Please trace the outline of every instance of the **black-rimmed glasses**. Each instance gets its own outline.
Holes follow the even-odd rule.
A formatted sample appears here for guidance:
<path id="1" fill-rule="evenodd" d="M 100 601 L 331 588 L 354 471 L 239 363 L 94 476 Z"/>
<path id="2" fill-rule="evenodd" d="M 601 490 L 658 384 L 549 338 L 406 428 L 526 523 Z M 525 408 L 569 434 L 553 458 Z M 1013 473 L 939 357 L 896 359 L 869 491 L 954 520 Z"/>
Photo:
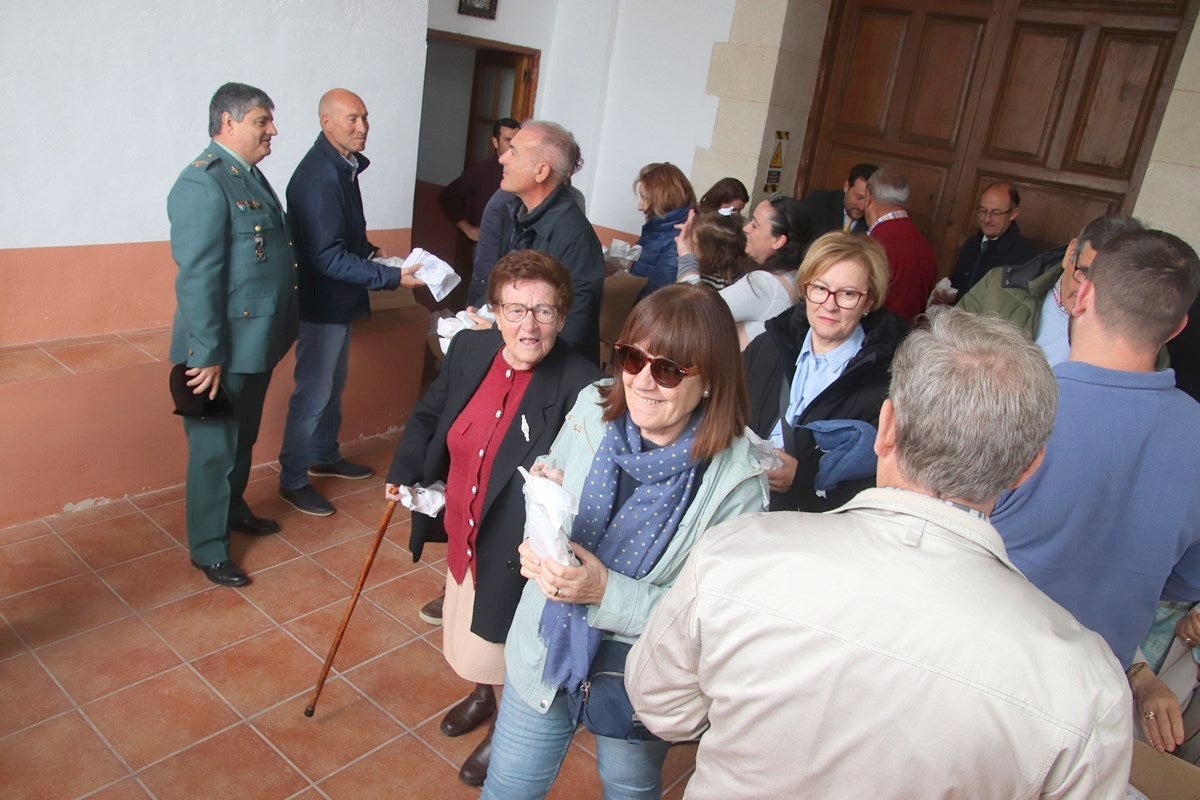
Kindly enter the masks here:
<path id="1" fill-rule="evenodd" d="M 685 377 L 699 373 L 699 367 L 685 367 L 670 359 L 663 357 L 652 357 L 634 345 L 618 341 L 613 347 L 614 361 L 623 371 L 632 375 L 639 374 L 649 362 L 651 378 L 660 386 L 668 389 L 677 387 Z"/>

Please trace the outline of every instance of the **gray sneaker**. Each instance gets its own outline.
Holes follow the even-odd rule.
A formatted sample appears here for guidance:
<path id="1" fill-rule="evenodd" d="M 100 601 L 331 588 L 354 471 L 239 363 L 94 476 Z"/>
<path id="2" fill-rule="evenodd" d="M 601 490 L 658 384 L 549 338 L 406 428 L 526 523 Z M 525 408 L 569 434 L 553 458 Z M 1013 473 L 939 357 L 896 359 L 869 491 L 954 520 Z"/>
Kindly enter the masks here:
<path id="1" fill-rule="evenodd" d="M 304 513 L 316 516 L 328 516 L 335 513 L 335 508 L 318 492 L 310 485 L 306 485 L 298 489 L 288 489 L 280 487 L 279 496 L 295 508 Z"/>

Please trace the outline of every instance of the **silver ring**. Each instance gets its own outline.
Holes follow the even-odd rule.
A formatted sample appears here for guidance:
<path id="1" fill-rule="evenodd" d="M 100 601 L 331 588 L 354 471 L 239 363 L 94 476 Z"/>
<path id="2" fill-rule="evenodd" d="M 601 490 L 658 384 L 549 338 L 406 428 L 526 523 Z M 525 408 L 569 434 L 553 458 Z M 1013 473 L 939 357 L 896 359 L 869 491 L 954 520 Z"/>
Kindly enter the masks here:
<path id="1" fill-rule="evenodd" d="M 1190 637 L 1185 637 L 1184 640 L 1185 645 L 1189 646 L 1189 647 L 1193 646 L 1194 642 L 1193 641 Z"/>
<path id="2" fill-rule="evenodd" d="M 555 599 L 562 596 L 562 589 L 558 587 L 556 587 L 554 595 Z"/>

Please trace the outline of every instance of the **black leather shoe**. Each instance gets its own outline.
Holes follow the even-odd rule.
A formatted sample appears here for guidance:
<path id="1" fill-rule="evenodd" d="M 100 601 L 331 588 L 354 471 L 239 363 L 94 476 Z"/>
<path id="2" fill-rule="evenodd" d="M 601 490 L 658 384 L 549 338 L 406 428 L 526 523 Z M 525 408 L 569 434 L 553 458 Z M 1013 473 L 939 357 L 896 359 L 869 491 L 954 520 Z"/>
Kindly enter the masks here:
<path id="1" fill-rule="evenodd" d="M 230 520 L 229 526 L 231 530 L 257 536 L 273 534 L 280 532 L 281 528 L 277 522 L 269 519 L 257 517 L 251 514 L 248 518 L 236 520 Z"/>
<path id="2" fill-rule="evenodd" d="M 469 786 L 478 787 L 483 785 L 486 779 L 490 757 L 493 730 L 489 730 L 488 734 L 472 752 L 463 764 L 459 772 L 459 778 L 461 782 Z"/>
<path id="3" fill-rule="evenodd" d="M 477 684 L 474 691 L 448 711 L 440 725 L 441 732 L 448 737 L 455 737 L 468 733 L 490 718 L 496 710 L 495 694 L 491 686 L 486 684 Z"/>
<path id="4" fill-rule="evenodd" d="M 298 489 L 293 490 L 280 487 L 279 492 L 280 497 L 301 512 L 316 516 L 328 516 L 335 513 L 334 507 L 310 485 L 306 485 Z"/>
<path id="5" fill-rule="evenodd" d="M 231 560 L 225 560 L 209 565 L 201 565 L 192 561 L 193 566 L 201 570 L 208 579 L 215 584 L 223 586 L 236 587 L 245 586 L 251 582 L 246 573 Z"/>
<path id="6" fill-rule="evenodd" d="M 308 476 L 323 477 L 334 477 L 353 480 L 359 480 L 369 478 L 374 474 L 374 470 L 368 466 L 355 464 L 340 458 L 338 462 L 330 464 L 312 465 L 307 470 Z"/>

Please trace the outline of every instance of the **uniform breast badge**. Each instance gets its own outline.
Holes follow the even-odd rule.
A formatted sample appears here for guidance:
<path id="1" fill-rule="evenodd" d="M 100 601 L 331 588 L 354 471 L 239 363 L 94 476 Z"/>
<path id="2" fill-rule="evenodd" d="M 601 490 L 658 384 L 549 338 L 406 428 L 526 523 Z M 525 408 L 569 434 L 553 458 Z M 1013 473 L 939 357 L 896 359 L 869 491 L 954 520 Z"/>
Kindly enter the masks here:
<path id="1" fill-rule="evenodd" d="M 255 257 L 257 262 L 262 262 L 266 261 L 265 247 L 264 242 L 264 236 L 260 233 L 254 233 L 254 239 Z"/>
<path id="2" fill-rule="evenodd" d="M 238 210 L 244 212 L 250 207 L 247 201 L 240 201 L 235 201 Z"/>
<path id="3" fill-rule="evenodd" d="M 250 209 L 254 210 L 258 210 L 263 207 L 260 201 L 253 200 L 249 200 L 248 203 Z"/>

